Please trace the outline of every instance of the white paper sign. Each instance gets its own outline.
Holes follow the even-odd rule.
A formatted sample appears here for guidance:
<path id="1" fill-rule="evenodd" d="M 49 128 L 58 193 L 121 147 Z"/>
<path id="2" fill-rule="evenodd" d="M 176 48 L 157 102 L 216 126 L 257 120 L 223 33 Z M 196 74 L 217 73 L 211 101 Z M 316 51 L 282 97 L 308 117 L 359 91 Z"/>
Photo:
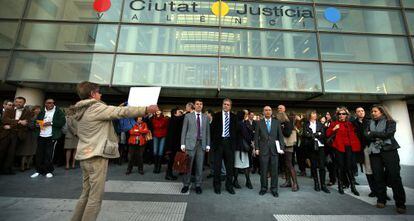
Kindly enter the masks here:
<path id="1" fill-rule="evenodd" d="M 128 100 L 128 106 L 140 107 L 152 105 L 156 105 L 158 102 L 159 95 L 160 93 L 161 87 L 131 87 L 130 90 Z"/>
<path id="2" fill-rule="evenodd" d="M 274 141 L 276 142 L 277 152 L 280 154 L 284 154 L 284 151 L 281 149 L 279 140 Z"/>

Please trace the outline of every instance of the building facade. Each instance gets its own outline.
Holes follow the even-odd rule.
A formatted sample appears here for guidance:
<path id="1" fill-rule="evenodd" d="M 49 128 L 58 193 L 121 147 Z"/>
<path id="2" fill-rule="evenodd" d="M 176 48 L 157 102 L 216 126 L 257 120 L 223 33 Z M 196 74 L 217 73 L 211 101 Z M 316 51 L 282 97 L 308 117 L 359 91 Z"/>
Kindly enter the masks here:
<path id="1" fill-rule="evenodd" d="M 399 121 L 398 133 L 405 153 L 402 160 L 405 164 L 414 164 L 414 145 L 407 104 L 414 98 L 414 66 L 413 62 L 414 20 L 414 0 L 267 0 L 263 1 L 165 0 L 0 0 L 0 77 L 4 91 L 8 91 L 8 84 L 17 87 L 17 94 L 23 94 L 35 103 L 39 103 L 45 91 L 72 93 L 74 84 L 86 80 L 108 86 L 107 93 L 127 93 L 129 86 L 163 86 L 162 96 L 215 98 L 228 97 L 242 99 L 331 102 L 385 102 Z"/>

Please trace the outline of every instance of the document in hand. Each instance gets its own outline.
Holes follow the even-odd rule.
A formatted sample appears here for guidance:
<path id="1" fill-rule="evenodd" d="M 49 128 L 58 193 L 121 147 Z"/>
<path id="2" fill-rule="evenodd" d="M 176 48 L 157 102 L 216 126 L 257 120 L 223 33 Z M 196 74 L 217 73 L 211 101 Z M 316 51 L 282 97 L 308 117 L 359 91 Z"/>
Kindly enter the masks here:
<path id="1" fill-rule="evenodd" d="M 146 106 L 153 105 L 157 104 L 161 88 L 162 87 L 131 87 L 130 90 L 128 100 L 128 106 L 133 106 L 137 107 L 140 106 Z"/>
<path id="2" fill-rule="evenodd" d="M 279 154 L 284 154 L 284 151 L 281 149 L 279 140 L 277 140 L 275 141 L 276 145 L 277 151 Z"/>

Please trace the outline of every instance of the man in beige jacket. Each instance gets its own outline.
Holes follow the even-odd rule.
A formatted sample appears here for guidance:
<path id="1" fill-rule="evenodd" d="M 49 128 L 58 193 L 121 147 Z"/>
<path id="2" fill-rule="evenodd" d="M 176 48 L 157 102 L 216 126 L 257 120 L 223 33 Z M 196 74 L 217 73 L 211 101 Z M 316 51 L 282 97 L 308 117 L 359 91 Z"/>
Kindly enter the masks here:
<path id="1" fill-rule="evenodd" d="M 139 116 L 143 116 L 146 112 L 151 113 L 155 113 L 158 107 L 154 105 L 147 107 L 121 107 L 109 106 L 101 101 L 101 94 L 99 90 L 99 85 L 88 82 L 82 82 L 77 85 L 77 92 L 81 100 L 72 108 L 75 113 L 74 119 L 78 121 L 77 128 L 77 133 L 79 138 L 79 142 L 77 147 L 76 160 L 79 160 L 83 175 L 83 190 L 72 217 L 72 221 L 87 221 L 96 220 L 100 211 L 107 172 L 109 158 L 119 158 L 118 145 L 118 140 L 113 125 L 112 120 L 122 118 L 135 118 Z"/>

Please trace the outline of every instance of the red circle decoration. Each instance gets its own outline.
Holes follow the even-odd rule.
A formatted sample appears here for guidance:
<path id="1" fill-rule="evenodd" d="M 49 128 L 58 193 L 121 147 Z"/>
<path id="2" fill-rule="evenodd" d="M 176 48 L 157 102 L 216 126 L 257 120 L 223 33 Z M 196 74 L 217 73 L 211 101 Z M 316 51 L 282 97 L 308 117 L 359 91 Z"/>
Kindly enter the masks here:
<path id="1" fill-rule="evenodd" d="M 100 13 L 103 12 L 107 11 L 111 7 L 111 3 L 110 0 L 95 0 L 93 4 L 93 6 L 94 10 Z"/>

